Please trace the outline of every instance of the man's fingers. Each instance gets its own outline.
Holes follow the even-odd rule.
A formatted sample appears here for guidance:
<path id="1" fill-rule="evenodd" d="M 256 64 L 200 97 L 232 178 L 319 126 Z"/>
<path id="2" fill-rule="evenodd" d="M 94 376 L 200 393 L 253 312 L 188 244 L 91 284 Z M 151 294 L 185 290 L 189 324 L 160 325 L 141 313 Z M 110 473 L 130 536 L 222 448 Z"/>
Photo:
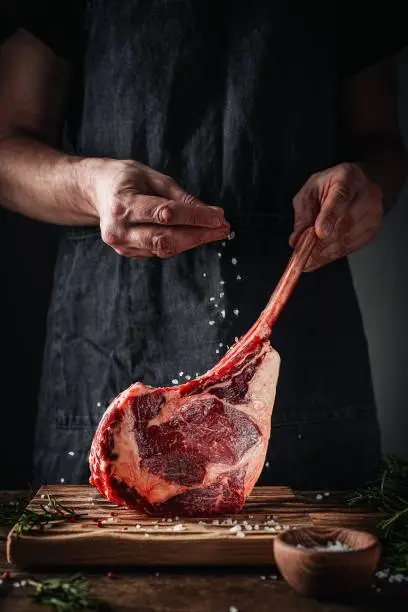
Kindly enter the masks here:
<path id="1" fill-rule="evenodd" d="M 187 208 L 196 206 L 206 210 L 205 224 L 201 227 L 217 227 L 217 221 L 223 220 L 219 224 L 225 223 L 224 212 L 222 208 L 214 206 L 207 205 L 187 192 L 170 177 L 156 172 L 155 170 L 148 173 L 147 178 L 149 185 L 155 193 L 164 198 L 169 200 L 173 200 L 179 204 L 183 205 Z M 187 225 L 198 225 L 198 223 L 183 223 Z M 192 212 L 193 217 L 196 214 Z"/>
<path id="2" fill-rule="evenodd" d="M 177 225 L 213 228 L 219 228 L 227 225 L 222 208 L 209 206 L 199 203 L 189 204 L 186 202 L 166 199 L 161 197 L 144 195 L 135 193 L 129 193 L 116 202 L 112 209 L 111 215 L 113 224 L 121 223 L 132 224 L 140 224 Z"/>
<path id="3" fill-rule="evenodd" d="M 314 191 L 305 186 L 297 193 L 293 200 L 293 206 L 295 215 L 294 230 L 289 239 L 289 245 L 293 248 L 302 232 L 308 227 L 312 226 L 314 223 L 319 210 L 318 200 Z"/>
<path id="4" fill-rule="evenodd" d="M 129 228 L 124 236 L 121 244 L 112 245 L 116 252 L 129 257 L 135 257 L 142 252 L 152 256 L 157 256 L 161 258 L 169 258 L 182 252 L 210 242 L 217 241 L 226 238 L 229 230 L 223 227 L 215 229 L 183 227 L 169 228 L 146 224 Z"/>
<path id="5" fill-rule="evenodd" d="M 351 226 L 347 232 L 340 235 L 338 239 L 325 245 L 317 251 L 313 253 L 306 266 L 304 271 L 312 271 L 330 262 L 348 255 L 354 252 L 375 238 L 379 225 L 366 222 L 368 216 L 368 212 L 367 215 L 359 220 L 356 224 Z"/>
<path id="6" fill-rule="evenodd" d="M 322 202 L 320 211 L 316 219 L 315 228 L 317 236 L 321 239 L 326 239 L 335 231 L 336 225 L 340 224 L 342 218 L 344 218 L 350 205 L 354 199 L 355 195 L 351 190 L 351 185 L 349 186 L 346 181 L 335 183 L 329 188 L 327 195 Z"/>

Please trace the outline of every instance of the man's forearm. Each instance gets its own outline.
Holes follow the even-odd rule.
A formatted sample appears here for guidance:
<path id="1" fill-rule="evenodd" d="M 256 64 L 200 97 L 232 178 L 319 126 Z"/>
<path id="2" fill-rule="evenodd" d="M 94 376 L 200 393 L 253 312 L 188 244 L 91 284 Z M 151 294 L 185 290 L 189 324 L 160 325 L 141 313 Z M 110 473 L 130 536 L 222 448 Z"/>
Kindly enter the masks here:
<path id="1" fill-rule="evenodd" d="M 398 196 L 408 177 L 408 155 L 400 139 L 396 138 L 381 136 L 373 136 L 352 144 L 352 159 L 359 164 L 370 179 L 379 185 L 382 191 L 384 208 L 386 212 L 396 203 Z"/>
<path id="2" fill-rule="evenodd" d="M 86 192 L 83 188 L 83 158 L 66 155 L 39 141 L 25 135 L 16 135 L 0 139 L 0 205 L 11 210 L 35 219 L 51 223 L 65 225 L 98 225 L 98 217 L 91 203 L 87 201 Z"/>

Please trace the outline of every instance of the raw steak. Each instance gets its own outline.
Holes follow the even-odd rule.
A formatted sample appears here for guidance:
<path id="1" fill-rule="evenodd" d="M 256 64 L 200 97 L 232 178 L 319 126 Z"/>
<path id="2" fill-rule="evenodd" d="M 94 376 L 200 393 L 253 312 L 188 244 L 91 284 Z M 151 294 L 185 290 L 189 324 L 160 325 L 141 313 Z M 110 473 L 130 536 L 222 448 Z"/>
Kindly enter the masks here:
<path id="1" fill-rule="evenodd" d="M 253 488 L 262 470 L 269 440 L 271 419 L 281 359 L 269 342 L 272 327 L 292 291 L 315 244 L 315 232 L 310 229 L 303 234 L 281 279 L 266 307 L 253 327 L 231 348 L 214 368 L 198 378 L 178 386 L 155 388 L 137 382 L 117 396 L 105 412 L 94 436 L 90 454 L 91 483 L 107 498 L 117 504 L 123 504 L 152 515 L 205 516 L 239 511 Z"/>

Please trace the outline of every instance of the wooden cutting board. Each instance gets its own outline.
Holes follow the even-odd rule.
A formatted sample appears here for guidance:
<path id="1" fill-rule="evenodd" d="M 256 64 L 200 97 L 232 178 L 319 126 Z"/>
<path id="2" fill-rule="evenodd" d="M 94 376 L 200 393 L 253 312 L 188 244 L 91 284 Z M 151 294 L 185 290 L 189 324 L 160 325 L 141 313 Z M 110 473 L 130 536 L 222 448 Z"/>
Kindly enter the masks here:
<path id="1" fill-rule="evenodd" d="M 40 505 L 47 503 L 47 496 L 52 495 L 59 502 L 81 516 L 74 522 L 58 522 L 43 530 L 36 528 L 23 535 L 18 535 L 15 526 L 8 535 L 7 552 L 9 562 L 21 567 L 48 566 L 225 566 L 269 565 L 273 563 L 273 540 L 284 526 L 291 527 L 319 525 L 339 525 L 361 528 L 373 531 L 379 516 L 347 510 L 333 503 L 330 497 L 323 497 L 321 502 L 307 500 L 296 497 L 291 489 L 286 487 L 256 487 L 242 512 L 228 517 L 176 520 L 151 518 L 108 502 L 91 486 L 54 485 L 41 487 L 28 506 L 32 510 L 40 511 Z"/>

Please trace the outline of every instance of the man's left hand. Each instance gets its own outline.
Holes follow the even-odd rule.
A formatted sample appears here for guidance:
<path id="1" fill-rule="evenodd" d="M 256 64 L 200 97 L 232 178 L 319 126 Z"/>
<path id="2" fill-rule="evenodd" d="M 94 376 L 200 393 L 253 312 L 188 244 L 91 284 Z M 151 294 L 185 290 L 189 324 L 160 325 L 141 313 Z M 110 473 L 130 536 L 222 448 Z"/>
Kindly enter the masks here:
<path id="1" fill-rule="evenodd" d="M 382 192 L 379 186 L 368 178 L 361 167 L 354 163 L 344 163 L 312 175 L 294 198 L 295 224 L 289 243 L 293 247 L 302 231 L 313 224 L 319 240 L 304 270 L 312 271 L 332 261 L 353 253 L 374 239 L 379 229 L 383 215 Z"/>

